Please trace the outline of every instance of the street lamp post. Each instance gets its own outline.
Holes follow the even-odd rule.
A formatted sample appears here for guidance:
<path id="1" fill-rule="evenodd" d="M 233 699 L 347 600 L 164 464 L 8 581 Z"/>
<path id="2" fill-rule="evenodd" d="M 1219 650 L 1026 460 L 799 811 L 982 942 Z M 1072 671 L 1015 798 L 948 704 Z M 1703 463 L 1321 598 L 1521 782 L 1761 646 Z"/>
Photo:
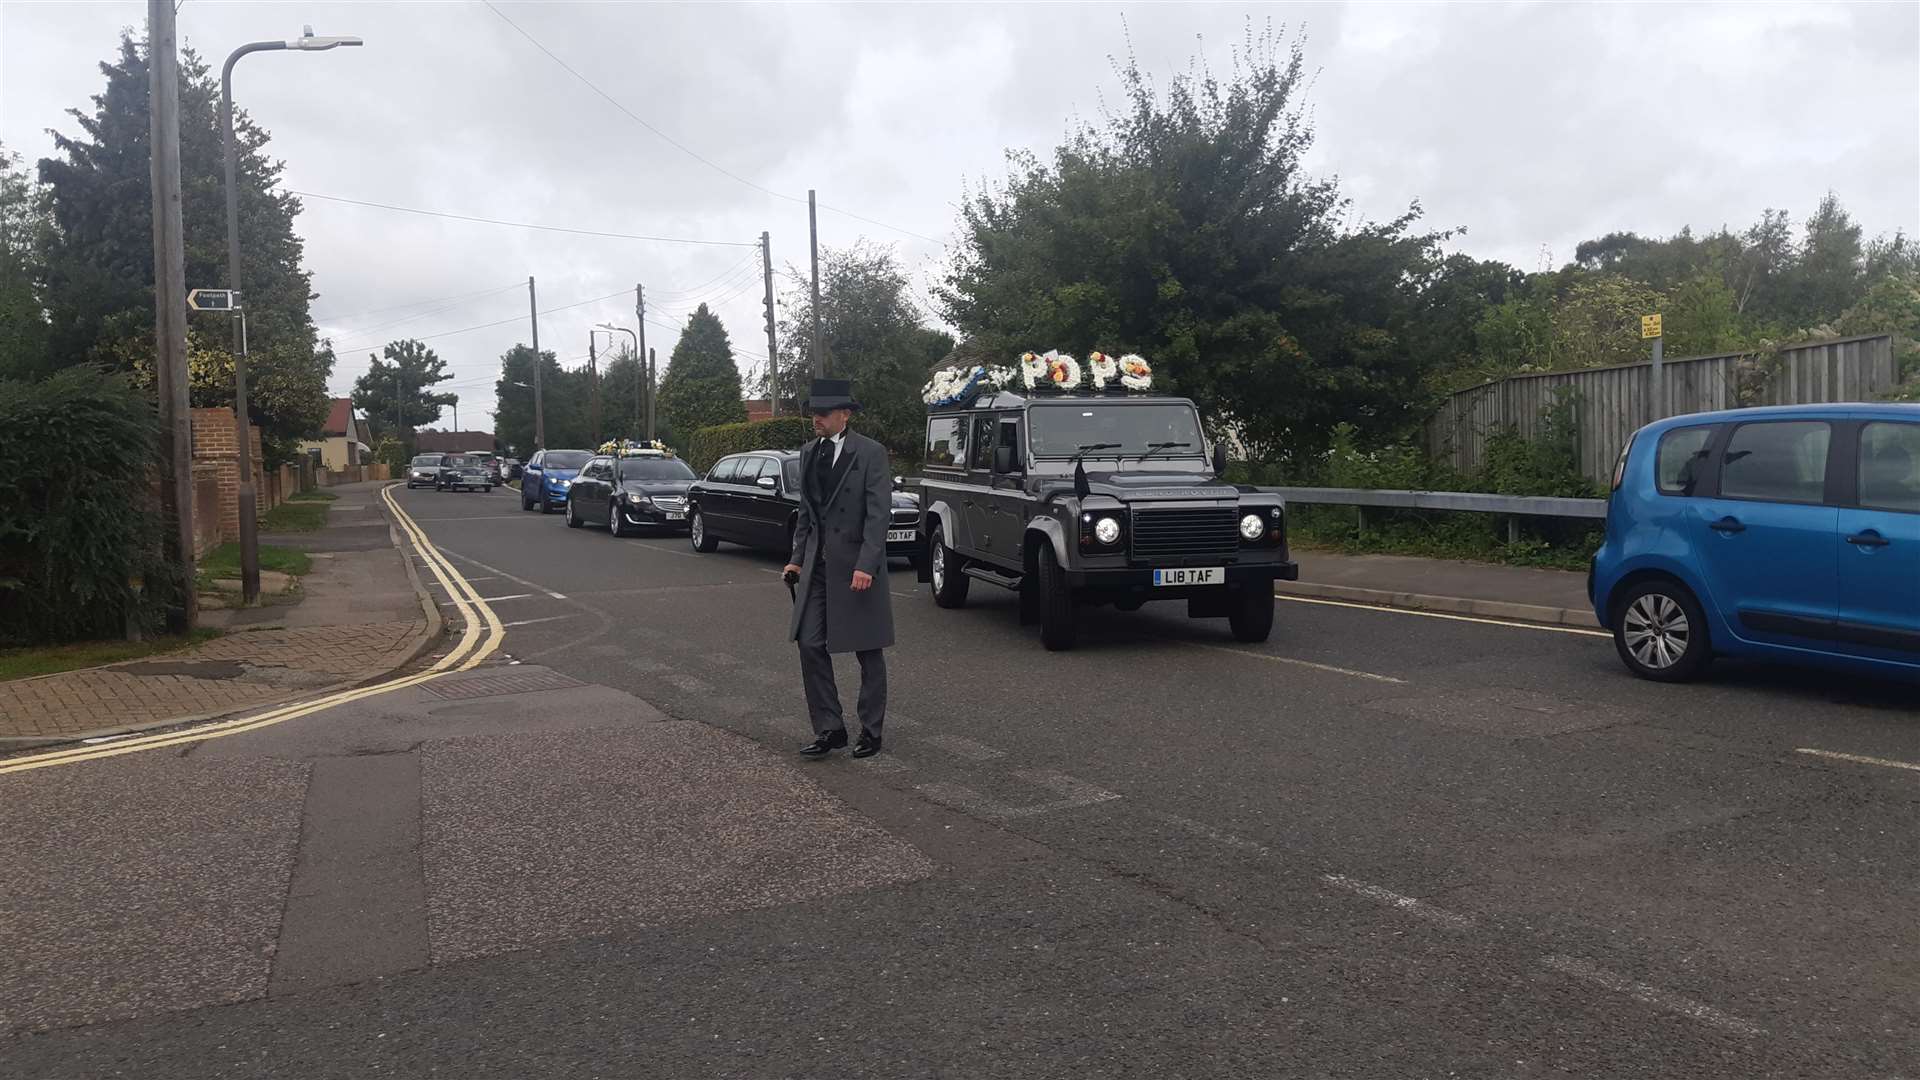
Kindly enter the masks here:
<path id="1" fill-rule="evenodd" d="M 235 412 L 239 453 L 238 501 L 243 603 L 258 601 L 260 586 L 256 511 L 257 504 L 249 440 L 249 412 L 246 378 L 246 345 L 244 302 L 236 302 L 233 320 L 233 349 L 235 361 Z M 252 42 L 236 49 L 228 56 L 222 70 L 221 121 L 223 132 L 228 254 L 228 288 L 241 297 L 240 252 L 237 187 L 237 158 L 232 113 L 231 76 L 238 59 L 252 52 L 288 50 L 323 51 L 342 46 L 360 46 L 364 42 L 358 37 L 315 37 L 307 26 L 301 38 L 293 40 Z"/>
<path id="2" fill-rule="evenodd" d="M 644 431 L 645 420 L 641 405 L 641 387 L 644 381 L 648 395 L 652 393 L 650 374 L 644 357 L 640 356 L 638 338 L 632 329 L 618 326 L 609 322 L 596 325 L 600 328 L 608 331 L 610 336 L 614 332 L 624 332 L 634 339 L 634 356 L 636 364 L 635 408 L 636 414 L 635 427 Z"/>

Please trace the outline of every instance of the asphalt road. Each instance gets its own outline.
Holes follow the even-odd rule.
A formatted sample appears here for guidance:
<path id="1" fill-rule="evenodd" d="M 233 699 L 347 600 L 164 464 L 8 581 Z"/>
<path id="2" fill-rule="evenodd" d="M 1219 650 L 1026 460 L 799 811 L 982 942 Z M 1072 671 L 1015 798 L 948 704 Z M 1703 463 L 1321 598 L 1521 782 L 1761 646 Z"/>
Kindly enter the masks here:
<path id="1" fill-rule="evenodd" d="M 1920 763 L 1915 687 L 1729 664 L 1701 685 L 1667 688 L 1630 679 L 1601 636 L 1285 601 L 1271 642 L 1253 648 L 1170 605 L 1094 616 L 1074 653 L 1045 653 L 1007 595 L 978 583 L 966 610 L 942 611 L 897 563 L 891 712 L 885 752 L 871 761 L 794 759 L 807 734 L 778 558 L 730 547 L 700 556 L 680 537 L 623 539 L 518 509 L 517 495 L 415 492 L 400 501 L 500 615 L 513 668 L 585 684 L 452 714 L 440 703 L 364 705 L 209 744 L 186 759 L 227 777 L 261 843 L 301 830 L 285 915 L 313 940 L 281 930 L 257 991 L 64 1019 L 0 1044 L 0 1074 L 27 1076 L 724 1076 L 1875 1077 L 1920 1076 L 1920 924 L 1915 918 L 1920 771 L 1805 752 Z M 750 850 L 711 910 L 677 904 L 673 851 Z M 351 881 L 355 844 L 396 859 L 429 848 L 425 877 Z M 622 819 L 622 788 L 678 787 L 671 830 Z M 753 752 L 753 793 L 717 765 L 700 791 L 716 731 Z M 390 824 L 358 827 L 324 875 L 329 813 Z M 291 762 L 311 773 L 300 823 L 280 805 Z M 82 765 L 116 790 L 142 790 L 137 765 Z M 412 752 L 391 776 L 340 763 Z M 247 926 L 270 920 L 271 895 L 240 905 Z"/>

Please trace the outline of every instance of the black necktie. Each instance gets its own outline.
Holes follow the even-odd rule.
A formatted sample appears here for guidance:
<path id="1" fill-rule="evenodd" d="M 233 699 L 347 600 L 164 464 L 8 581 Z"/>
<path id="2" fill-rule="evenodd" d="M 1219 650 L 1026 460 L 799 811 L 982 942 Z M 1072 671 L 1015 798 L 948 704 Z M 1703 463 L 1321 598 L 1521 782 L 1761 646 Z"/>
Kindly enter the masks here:
<path id="1" fill-rule="evenodd" d="M 817 499 L 823 504 L 830 495 L 831 482 L 834 465 L 834 444 L 832 440 L 823 440 L 817 449 L 815 466 Z"/>

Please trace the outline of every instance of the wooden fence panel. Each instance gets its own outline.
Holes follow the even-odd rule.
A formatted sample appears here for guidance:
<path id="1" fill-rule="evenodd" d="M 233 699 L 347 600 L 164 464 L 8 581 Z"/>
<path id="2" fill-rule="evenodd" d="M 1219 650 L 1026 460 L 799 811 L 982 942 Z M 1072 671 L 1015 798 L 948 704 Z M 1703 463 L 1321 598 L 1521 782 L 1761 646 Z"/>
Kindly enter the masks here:
<path id="1" fill-rule="evenodd" d="M 1543 413 L 1564 395 L 1575 398 L 1576 443 L 1582 470 L 1596 482 L 1607 482 L 1615 459 L 1635 431 L 1656 418 L 1650 362 L 1610 367 L 1515 376 L 1452 394 L 1427 422 L 1428 452 L 1437 460 L 1460 472 L 1472 472 L 1484 463 L 1487 435 L 1509 429 L 1531 438 L 1540 434 Z M 1899 382 L 1890 334 L 1810 343 L 1763 354 L 1746 353 L 1671 360 L 1662 365 L 1670 416 L 1746 406 L 1826 403 L 1872 400 Z"/>

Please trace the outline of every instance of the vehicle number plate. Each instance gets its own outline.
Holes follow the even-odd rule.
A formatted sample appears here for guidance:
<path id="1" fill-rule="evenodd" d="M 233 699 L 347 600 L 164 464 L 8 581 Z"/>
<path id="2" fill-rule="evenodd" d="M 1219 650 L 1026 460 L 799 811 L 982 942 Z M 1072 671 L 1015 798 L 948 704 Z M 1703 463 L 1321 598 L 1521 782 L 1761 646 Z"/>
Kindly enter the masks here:
<path id="1" fill-rule="evenodd" d="M 666 511 L 665 514 L 666 519 L 671 521 L 676 520 L 684 520 L 686 516 L 684 512 L 676 511 Z"/>
<path id="2" fill-rule="evenodd" d="M 1224 568 L 1220 567 L 1211 568 L 1187 568 L 1157 569 L 1153 571 L 1153 585 L 1158 586 L 1182 586 L 1219 585 L 1225 583 Z"/>
<path id="3" fill-rule="evenodd" d="M 887 534 L 887 542 L 891 543 L 900 542 L 910 542 L 916 540 L 916 529 L 890 529 Z"/>

